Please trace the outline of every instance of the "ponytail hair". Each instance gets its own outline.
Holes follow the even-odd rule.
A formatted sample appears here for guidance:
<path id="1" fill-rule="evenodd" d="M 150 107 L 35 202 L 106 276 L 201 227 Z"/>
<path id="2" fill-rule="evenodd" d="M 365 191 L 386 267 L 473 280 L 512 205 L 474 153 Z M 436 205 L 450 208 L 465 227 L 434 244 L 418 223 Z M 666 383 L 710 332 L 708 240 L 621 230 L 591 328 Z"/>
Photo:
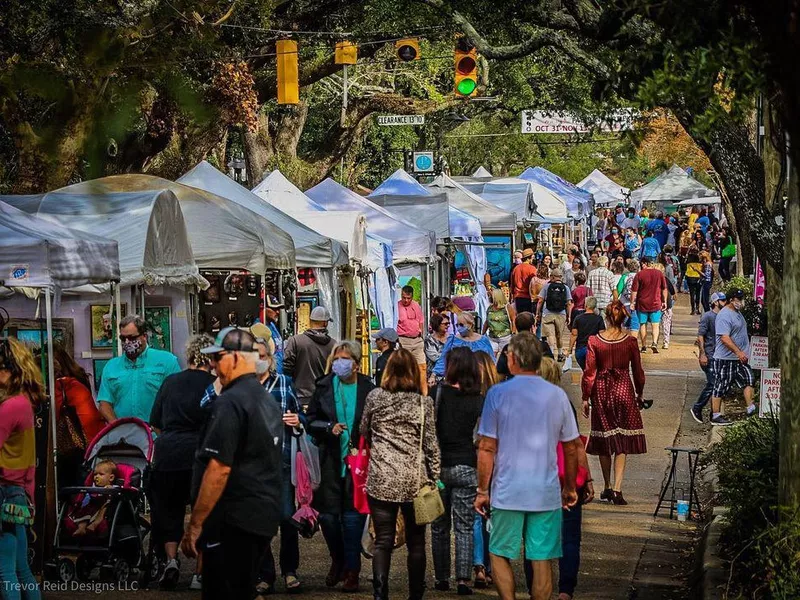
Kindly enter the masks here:
<path id="1" fill-rule="evenodd" d="M 614 327 L 621 328 L 628 316 L 622 303 L 618 300 L 611 303 L 606 307 L 605 316 L 608 323 Z"/>

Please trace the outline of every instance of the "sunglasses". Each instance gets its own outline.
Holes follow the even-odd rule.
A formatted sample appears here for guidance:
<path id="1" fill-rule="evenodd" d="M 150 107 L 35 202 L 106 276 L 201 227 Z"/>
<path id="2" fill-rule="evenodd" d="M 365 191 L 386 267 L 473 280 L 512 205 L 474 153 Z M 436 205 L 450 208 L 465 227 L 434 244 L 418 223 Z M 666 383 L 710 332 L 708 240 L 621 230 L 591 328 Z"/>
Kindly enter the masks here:
<path id="1" fill-rule="evenodd" d="M 138 334 L 136 335 L 120 335 L 119 338 L 122 342 L 129 341 L 134 341 L 139 338 L 144 334 Z"/>
<path id="2" fill-rule="evenodd" d="M 208 355 L 211 362 L 218 362 L 226 355 L 230 353 L 227 351 L 221 351 L 216 353 L 210 354 Z"/>

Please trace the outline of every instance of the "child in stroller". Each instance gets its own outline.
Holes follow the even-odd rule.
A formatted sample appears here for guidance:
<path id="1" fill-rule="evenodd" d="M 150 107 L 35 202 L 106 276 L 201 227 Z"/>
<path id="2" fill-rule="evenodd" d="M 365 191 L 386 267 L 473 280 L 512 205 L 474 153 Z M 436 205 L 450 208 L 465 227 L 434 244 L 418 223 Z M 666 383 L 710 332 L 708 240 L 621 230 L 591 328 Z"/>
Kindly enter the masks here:
<path id="1" fill-rule="evenodd" d="M 74 499 L 64 522 L 65 529 L 72 537 L 95 537 L 100 540 L 107 535 L 109 527 L 106 514 L 111 498 L 108 494 L 79 493 Z M 103 460 L 95 465 L 92 480 L 94 487 L 103 488 L 112 488 L 117 474 L 117 466 L 112 460 Z"/>
<path id="2" fill-rule="evenodd" d="M 59 491 L 60 505 L 52 559 L 45 564 L 45 577 L 67 583 L 75 579 L 88 580 L 94 568 L 100 567 L 100 578 L 123 582 L 140 574 L 149 574 L 145 541 L 151 531 L 149 521 L 145 516 L 145 489 L 146 473 L 153 457 L 153 437 L 149 426 L 137 418 L 122 418 L 106 426 L 88 446 L 84 458 L 89 473 L 83 486 L 64 487 Z"/>

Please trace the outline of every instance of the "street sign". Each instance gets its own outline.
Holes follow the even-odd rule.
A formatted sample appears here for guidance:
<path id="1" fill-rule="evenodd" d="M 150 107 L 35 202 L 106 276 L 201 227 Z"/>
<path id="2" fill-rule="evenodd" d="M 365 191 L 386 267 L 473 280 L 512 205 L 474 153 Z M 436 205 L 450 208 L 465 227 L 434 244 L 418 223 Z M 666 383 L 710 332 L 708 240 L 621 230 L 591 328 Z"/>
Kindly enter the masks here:
<path id="1" fill-rule="evenodd" d="M 593 131 L 608 132 L 619 132 L 628 130 L 633 128 L 633 111 L 629 109 L 615 110 L 608 118 L 583 121 L 565 113 L 537 111 L 526 110 L 522 111 L 521 128 L 521 134 L 581 134 Z"/>
<path id="2" fill-rule="evenodd" d="M 430 172 L 434 170 L 434 156 L 433 152 L 414 152 L 413 157 L 413 168 L 414 172 Z"/>
<path id="3" fill-rule="evenodd" d="M 780 369 L 765 369 L 761 370 L 760 389 L 759 417 L 764 417 L 770 414 L 777 416 L 780 411 L 780 398 L 781 376 Z"/>
<path id="4" fill-rule="evenodd" d="M 381 115 L 377 117 L 377 125 L 384 126 L 411 125 L 424 125 L 425 121 L 425 115 Z"/>
<path id="5" fill-rule="evenodd" d="M 749 363 L 752 368 L 757 369 L 765 369 L 769 368 L 769 362 L 768 358 L 769 354 L 768 338 L 765 336 L 751 336 L 750 353 Z"/>

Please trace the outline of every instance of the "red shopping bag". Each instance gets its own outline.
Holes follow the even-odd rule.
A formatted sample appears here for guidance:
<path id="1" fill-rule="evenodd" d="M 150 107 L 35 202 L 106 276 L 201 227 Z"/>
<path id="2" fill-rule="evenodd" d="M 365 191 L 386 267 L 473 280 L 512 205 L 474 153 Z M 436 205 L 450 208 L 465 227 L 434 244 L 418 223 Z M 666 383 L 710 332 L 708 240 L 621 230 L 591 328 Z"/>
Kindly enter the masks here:
<path id="1" fill-rule="evenodd" d="M 370 511 L 367 499 L 366 486 L 368 474 L 369 458 L 369 450 L 367 446 L 365 438 L 361 436 L 357 453 L 346 456 L 346 463 L 349 469 L 353 482 L 354 492 L 353 497 L 355 510 L 362 514 L 369 514 Z"/>

